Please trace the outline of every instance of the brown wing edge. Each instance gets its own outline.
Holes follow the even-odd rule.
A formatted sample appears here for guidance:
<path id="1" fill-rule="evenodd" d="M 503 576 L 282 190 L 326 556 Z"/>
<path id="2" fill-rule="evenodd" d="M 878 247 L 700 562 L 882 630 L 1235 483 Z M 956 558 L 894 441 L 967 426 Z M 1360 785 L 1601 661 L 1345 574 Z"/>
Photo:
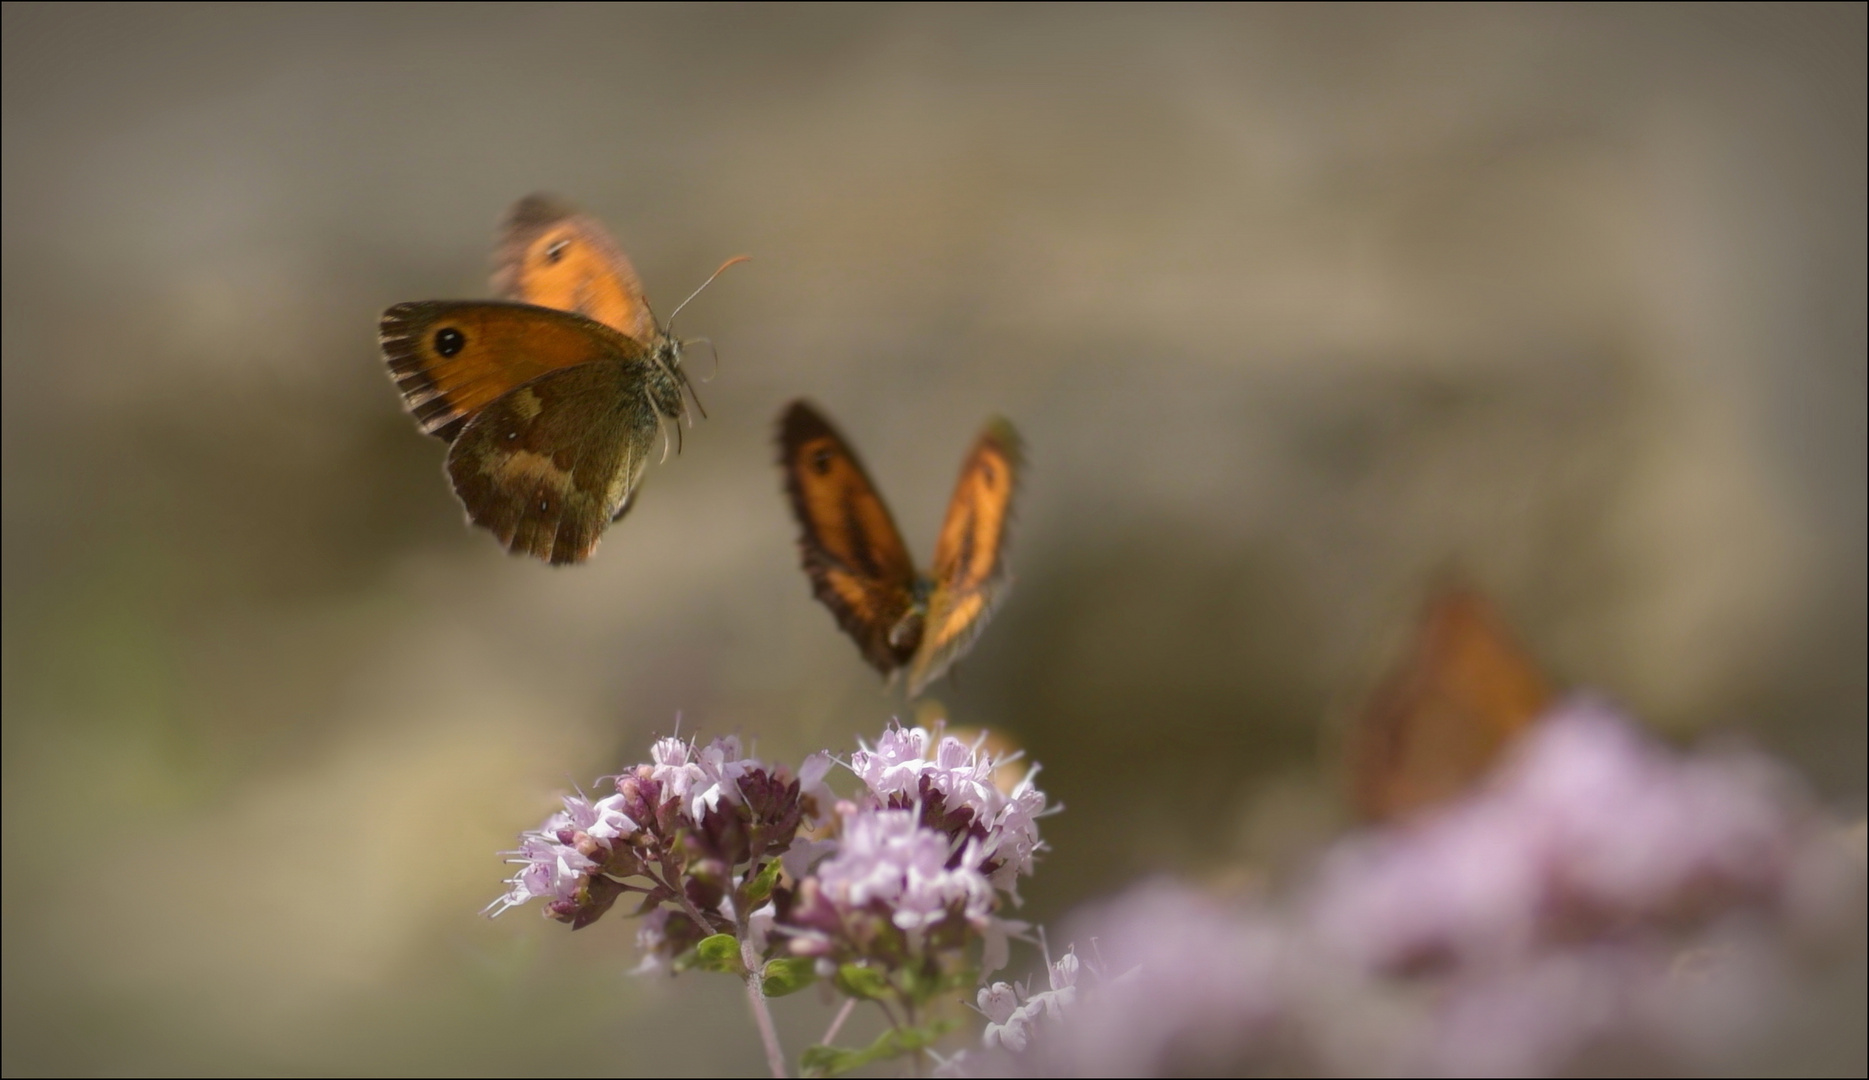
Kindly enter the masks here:
<path id="1" fill-rule="evenodd" d="M 927 686 L 942 676 L 962 656 L 968 652 L 1007 595 L 1013 581 L 1006 558 L 1016 517 L 1014 511 L 1027 464 L 1024 441 L 1010 421 L 1001 416 L 991 417 L 968 454 L 957 488 L 963 483 L 975 457 L 984 446 L 996 449 L 1009 465 L 1011 481 L 1006 498 L 1003 521 L 993 555 L 993 573 L 969 593 L 979 595 L 983 608 L 968 622 L 961 633 L 917 656 L 908 677 L 908 696 L 918 697 Z M 941 625 L 952 596 L 937 578 L 925 634 Z M 923 639 L 932 645 L 932 637 Z"/>
<path id="2" fill-rule="evenodd" d="M 418 301 L 397 304 L 383 311 L 379 324 L 379 345 L 392 378 L 403 397 L 406 409 L 414 416 L 424 432 L 451 443 L 470 418 L 448 401 L 426 369 L 415 327 L 425 321 L 424 314 L 436 302 Z"/>
<path id="3" fill-rule="evenodd" d="M 798 398 L 789 404 L 777 421 L 778 458 L 792 510 L 801 530 L 797 541 L 803 567 L 812 585 L 814 596 L 832 612 L 840 628 L 858 644 L 864 659 L 883 675 L 891 676 L 911 658 L 916 642 L 905 643 L 906 648 L 889 643 L 890 626 L 900 617 L 871 621 L 849 605 L 830 583 L 832 573 L 853 574 L 852 569 L 833 558 L 814 539 L 806 495 L 792 462 L 798 448 L 811 440 L 828 436 L 841 447 L 880 506 L 899 546 L 906 550 L 892 516 L 857 453 L 829 421 L 807 401 Z"/>
<path id="4" fill-rule="evenodd" d="M 576 206 L 558 196 L 544 192 L 534 192 L 518 200 L 510 207 L 502 225 L 502 236 L 523 231 L 533 232 L 567 218 L 577 216 L 581 213 Z"/>

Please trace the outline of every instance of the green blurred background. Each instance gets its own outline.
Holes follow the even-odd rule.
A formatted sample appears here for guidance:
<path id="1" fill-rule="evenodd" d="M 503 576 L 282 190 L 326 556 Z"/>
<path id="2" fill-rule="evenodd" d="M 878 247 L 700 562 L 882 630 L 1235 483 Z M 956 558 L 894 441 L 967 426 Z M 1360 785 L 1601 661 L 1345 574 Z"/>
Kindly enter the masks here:
<path id="1" fill-rule="evenodd" d="M 1042 921 L 1153 868 L 1279 867 L 1345 822 L 1335 751 L 1341 729 L 1438 574 L 1459 573 L 1489 591 L 1558 679 L 1608 691 L 1668 734 L 1737 729 L 1791 759 L 1834 807 L 1860 814 L 1865 784 L 1865 7 L 1574 8 L 116 7 L 7 4 L 4 31 L 4 1068 L 7 1073 L 756 1073 L 761 1057 L 731 980 L 633 980 L 632 925 L 617 916 L 575 936 L 525 910 L 488 922 L 504 849 L 571 785 L 641 758 L 655 732 L 742 733 L 775 758 L 851 745 L 901 711 L 808 593 L 772 459 L 771 421 L 794 395 L 814 398 L 857 445 L 924 558 L 964 449 L 988 413 L 1012 417 L 1031 447 L 1007 605 L 940 696 L 954 722 L 1006 730 L 1045 765 L 1044 786 L 1066 804 L 1025 913 Z M 398 300 L 484 296 L 492 229 L 510 201 L 538 189 L 577 200 L 619 235 L 664 310 L 732 253 L 753 253 L 682 316 L 720 350 L 703 421 L 588 565 L 561 571 L 508 556 L 463 517 L 376 356 L 376 314 Z M 826 1012 L 804 994 L 779 1004 L 794 1052 Z"/>

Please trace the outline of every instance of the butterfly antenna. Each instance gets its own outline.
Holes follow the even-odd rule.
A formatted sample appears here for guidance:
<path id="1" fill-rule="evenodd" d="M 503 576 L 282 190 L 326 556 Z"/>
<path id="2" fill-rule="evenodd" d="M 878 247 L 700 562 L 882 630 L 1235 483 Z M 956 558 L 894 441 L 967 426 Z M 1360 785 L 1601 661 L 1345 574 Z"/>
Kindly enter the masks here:
<path id="1" fill-rule="evenodd" d="M 667 326 L 671 334 L 674 320 L 683 308 L 704 290 L 728 268 L 736 264 L 750 260 L 751 255 L 738 255 L 727 260 L 719 267 L 670 314 Z"/>

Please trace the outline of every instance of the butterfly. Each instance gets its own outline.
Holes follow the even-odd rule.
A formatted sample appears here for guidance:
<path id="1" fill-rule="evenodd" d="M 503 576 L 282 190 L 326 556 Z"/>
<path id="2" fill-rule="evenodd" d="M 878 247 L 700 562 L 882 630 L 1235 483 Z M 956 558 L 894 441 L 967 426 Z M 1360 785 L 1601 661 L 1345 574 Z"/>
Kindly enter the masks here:
<path id="1" fill-rule="evenodd" d="M 504 222 L 495 258 L 498 301 L 423 301 L 394 305 L 381 315 L 378 338 L 391 375 L 421 429 L 449 442 L 446 472 L 472 523 L 489 530 L 509 549 L 560 565 L 590 558 L 606 528 L 627 512 L 664 420 L 675 421 L 678 436 L 693 389 L 681 364 L 684 344 L 656 322 L 631 264 L 599 222 L 550 197 L 536 194 L 515 203 Z"/>
<path id="2" fill-rule="evenodd" d="M 1373 821 L 1395 820 L 1465 792 L 1482 778 L 1509 742 L 1530 725 L 1554 698 L 1552 687 L 1530 656 L 1513 639 L 1503 620 L 1480 592 L 1449 585 L 1433 596 L 1417 627 L 1409 654 L 1378 689 L 1359 720 L 1351 745 L 1352 792 L 1360 814 Z"/>
<path id="3" fill-rule="evenodd" d="M 828 607 L 871 665 L 890 678 L 907 668 L 909 694 L 914 697 L 965 653 L 986 623 L 1008 584 L 1005 562 L 1011 507 L 1022 463 L 1020 438 L 1007 421 L 991 420 L 967 454 L 937 540 L 932 571 L 919 574 L 887 508 L 849 443 L 811 406 L 799 400 L 788 407 L 778 422 L 778 440 L 786 490 L 801 530 L 799 541 L 803 565 L 817 598 Z"/>

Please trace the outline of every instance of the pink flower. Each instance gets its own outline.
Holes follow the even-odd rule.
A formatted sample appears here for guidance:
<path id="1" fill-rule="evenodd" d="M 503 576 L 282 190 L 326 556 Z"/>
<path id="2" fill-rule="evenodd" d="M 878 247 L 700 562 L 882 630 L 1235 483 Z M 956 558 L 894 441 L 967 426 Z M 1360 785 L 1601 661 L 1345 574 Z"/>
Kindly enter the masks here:
<path id="1" fill-rule="evenodd" d="M 691 743 L 676 737 L 662 737 L 652 745 L 650 757 L 651 764 L 650 778 L 662 786 L 663 796 L 685 800 L 690 790 L 705 780 L 705 774 L 699 765 L 692 762 L 693 750 Z"/>
<path id="2" fill-rule="evenodd" d="M 997 983 L 978 999 L 988 1020 L 986 1044 L 965 1066 L 985 1073 L 1021 1071 L 1078 1075 L 1170 1075 L 1241 1070 L 1432 1075 L 1542 1074 L 1573 1068 L 1591 1052 L 1633 1053 L 1649 1068 L 1730 1068 L 1730 1054 L 1801 1003 L 1790 938 L 1850 918 L 1846 934 L 1863 934 L 1862 874 L 1786 773 L 1762 756 L 1727 749 L 1677 754 L 1600 704 L 1576 700 L 1550 712 L 1531 729 L 1483 789 L 1425 819 L 1341 839 L 1282 905 L 1263 899 L 1231 906 L 1184 887 L 1159 882 L 1136 888 L 1084 921 L 1076 940 L 1097 942 L 1092 980 L 1073 979 L 1071 997 L 1056 993 L 1062 973 L 1054 967 L 1052 1010 L 1040 1017 L 1039 996 Z"/>
<path id="3" fill-rule="evenodd" d="M 1028 774 L 1010 795 L 999 790 L 992 778 L 1001 761 L 958 739 L 932 736 L 926 729 L 891 726 L 876 743 L 852 754 L 848 767 L 864 785 L 864 792 L 834 804 L 842 829 L 829 840 L 795 842 L 783 866 L 800 883 L 790 905 L 781 903 L 780 931 L 788 935 L 792 952 L 815 957 L 831 971 L 846 962 L 892 972 L 915 968 L 920 986 L 943 971 L 950 977 L 970 966 L 963 955 L 979 942 L 978 969 L 991 973 L 1009 960 L 1010 942 L 1028 927 L 996 913 L 1003 900 L 1014 900 L 1017 875 L 1031 872 L 1036 853 L 1043 848 L 1037 820 L 1047 811 L 1046 799 Z M 811 778 L 823 776 L 814 764 Z"/>
<path id="4" fill-rule="evenodd" d="M 1035 786 L 1036 765 L 1009 794 L 1001 792 L 992 779 L 995 770 L 1004 762 L 950 735 L 937 738 L 924 729 L 890 726 L 874 747 L 853 753 L 849 768 L 867 785 L 871 804 L 899 808 L 920 807 L 925 822 L 940 822 L 954 835 L 970 835 L 980 841 L 983 859 L 994 885 L 1017 901 L 1016 878 L 1032 872 L 1035 854 L 1043 849 L 1037 820 L 1050 811 L 1045 794 Z M 926 753 L 933 743 L 933 758 Z"/>
<path id="5" fill-rule="evenodd" d="M 562 902 L 574 902 L 580 885 L 601 863 L 593 856 L 610 850 L 615 839 L 635 833 L 639 826 L 620 809 L 621 797 L 615 796 L 593 803 L 581 794 L 563 797 L 565 809 L 552 815 L 539 829 L 522 835 L 520 849 L 508 853 L 509 863 L 523 867 L 509 880 L 510 890 L 487 908 L 495 915 L 537 897 Z"/>
<path id="6" fill-rule="evenodd" d="M 880 797 L 900 793 L 913 794 L 919 778 L 928 764 L 925 759 L 930 733 L 919 727 L 905 729 L 892 724 L 884 733 L 874 749 L 861 742 L 863 748 L 851 755 L 850 768 L 869 789 Z"/>
<path id="7" fill-rule="evenodd" d="M 1064 1020 L 1075 1003 L 1080 962 L 1072 950 L 1057 961 L 1047 966 L 1048 990 L 1032 993 L 1022 986 L 1017 987 L 1004 982 L 996 982 L 980 990 L 977 995 L 978 1009 L 988 1021 L 983 1033 L 983 1046 L 989 1050 L 1000 1048 L 1016 1053 L 1024 1051 L 1033 1036 L 1033 1030 L 1043 1021 L 1054 1023 Z"/>
<path id="8" fill-rule="evenodd" d="M 1088 990 L 1079 986 L 1079 963 L 1072 953 L 1051 967 L 1052 994 L 1033 997 L 1064 1021 L 1057 1031 L 1036 1043 L 1043 1071 L 1082 1075 L 1160 1075 L 1223 1068 L 1266 1053 L 1262 1046 L 1289 1007 L 1291 981 L 1303 971 L 1292 955 L 1296 943 L 1269 913 L 1235 910 L 1186 887 L 1159 880 L 1142 885 L 1079 920 L 1078 940 L 1096 940 L 1100 980 Z"/>
<path id="9" fill-rule="evenodd" d="M 1311 902 L 1320 937 L 1359 962 L 1392 969 L 1447 957 L 1470 961 L 1520 955 L 1545 939 L 1641 919 L 1684 918 L 1736 904 L 1776 907 L 1787 901 L 1810 830 L 1810 816 L 1789 777 L 1765 758 L 1733 752 L 1680 756 L 1660 748 L 1601 705 L 1580 700 L 1559 707 L 1532 728 L 1482 792 L 1429 818 L 1345 841 L 1327 856 Z"/>
<path id="10" fill-rule="evenodd" d="M 844 907 L 862 910 L 880 902 L 890 910 L 893 923 L 904 930 L 929 925 L 946 917 L 951 906 L 957 905 L 968 919 L 984 919 L 994 899 L 991 885 L 978 869 L 980 854 L 972 844 L 953 868 L 946 865 L 952 853 L 950 841 L 940 833 L 919 826 L 913 813 L 905 810 L 855 810 L 846 816 L 839 853 L 819 864 L 816 876 L 825 895 Z"/>

